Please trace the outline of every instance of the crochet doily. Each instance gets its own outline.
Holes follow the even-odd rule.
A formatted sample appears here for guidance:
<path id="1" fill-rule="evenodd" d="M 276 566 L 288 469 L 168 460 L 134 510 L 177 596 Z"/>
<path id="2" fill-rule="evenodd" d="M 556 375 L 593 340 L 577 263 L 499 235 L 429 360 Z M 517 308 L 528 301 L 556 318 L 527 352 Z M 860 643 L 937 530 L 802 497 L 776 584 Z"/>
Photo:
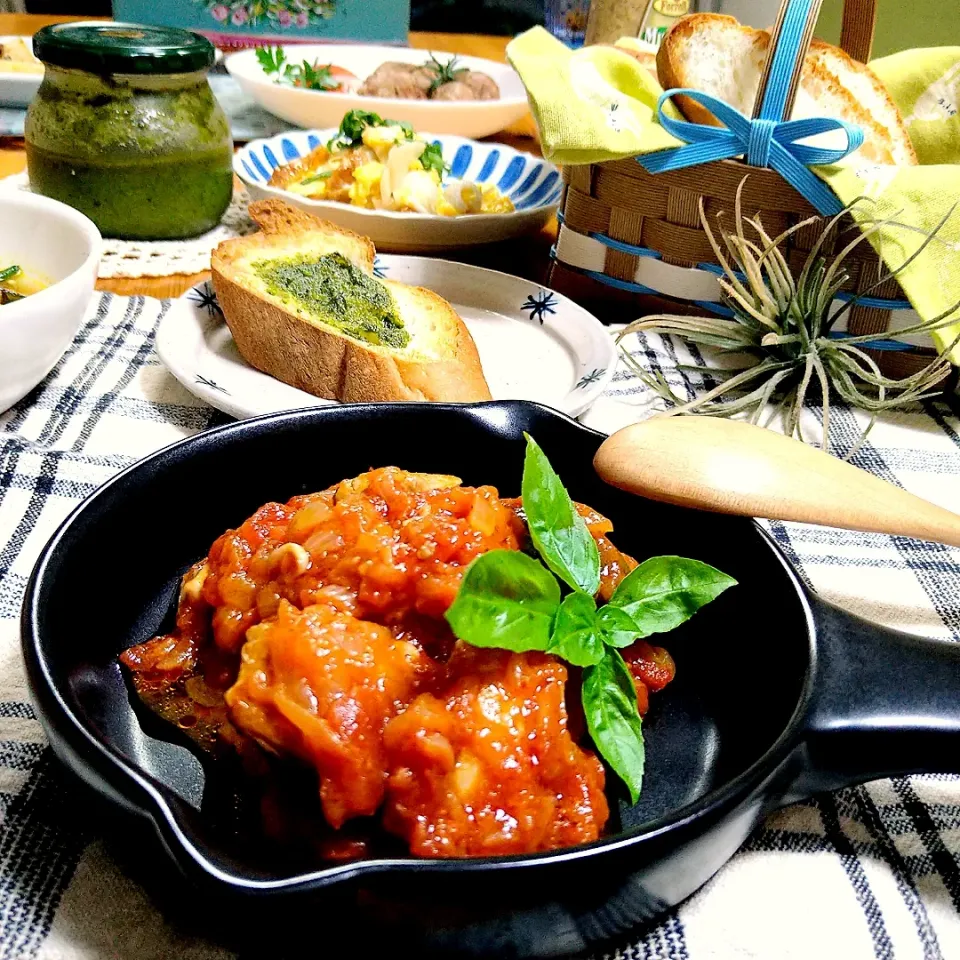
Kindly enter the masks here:
<path id="1" fill-rule="evenodd" d="M 150 277 L 200 273 L 210 268 L 210 253 L 221 241 L 250 233 L 256 228 L 247 215 L 248 195 L 243 186 L 237 186 L 230 204 L 219 224 L 208 232 L 192 239 L 171 241 L 130 241 L 104 238 L 102 257 L 99 272 L 101 278 L 124 278 Z M 0 180 L 0 189 L 30 191 L 29 179 L 25 172 Z"/>

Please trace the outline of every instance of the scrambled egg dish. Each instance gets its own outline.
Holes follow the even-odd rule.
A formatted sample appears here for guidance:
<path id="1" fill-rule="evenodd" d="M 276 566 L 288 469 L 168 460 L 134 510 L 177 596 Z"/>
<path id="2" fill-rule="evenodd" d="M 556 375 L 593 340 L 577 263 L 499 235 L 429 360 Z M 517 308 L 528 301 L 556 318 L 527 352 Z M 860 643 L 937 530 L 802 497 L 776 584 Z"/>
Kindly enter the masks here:
<path id="1" fill-rule="evenodd" d="M 312 199 L 341 202 L 369 209 L 414 212 L 446 216 L 513 212 L 513 203 L 494 186 L 455 179 L 443 179 L 446 172 L 439 146 L 420 139 L 407 124 L 393 123 L 362 111 L 351 111 L 344 119 L 337 137 L 299 160 L 277 168 L 270 178 L 269 184 Z"/>

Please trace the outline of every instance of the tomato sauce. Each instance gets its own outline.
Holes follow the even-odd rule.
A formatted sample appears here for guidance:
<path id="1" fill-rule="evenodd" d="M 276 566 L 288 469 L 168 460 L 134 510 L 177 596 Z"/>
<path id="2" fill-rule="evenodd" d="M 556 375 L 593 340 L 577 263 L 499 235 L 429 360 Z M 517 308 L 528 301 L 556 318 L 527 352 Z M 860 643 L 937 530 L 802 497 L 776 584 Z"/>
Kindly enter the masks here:
<path id="1" fill-rule="evenodd" d="M 500 498 L 493 486 L 463 487 L 456 478 L 382 467 L 324 491 L 262 506 L 237 529 L 225 532 L 183 578 L 175 631 L 129 649 L 121 657 L 142 700 L 205 747 L 294 760 L 315 771 L 323 817 L 332 828 L 380 813 L 385 829 L 403 838 L 415 855 L 441 857 L 506 854 L 553 849 L 597 839 L 608 817 L 603 767 L 584 739 L 577 686 L 564 663 L 547 654 L 482 650 L 457 642 L 444 618 L 470 561 L 487 550 L 525 548 L 528 536 L 519 501 Z M 674 666 L 666 651 L 641 642 L 624 651 L 645 712 L 649 694 L 672 680 Z M 587 507 L 578 507 L 601 551 L 602 600 L 636 564 L 610 542 L 611 522 Z M 367 844 L 347 834 L 324 847 L 333 858 L 361 855 Z"/>

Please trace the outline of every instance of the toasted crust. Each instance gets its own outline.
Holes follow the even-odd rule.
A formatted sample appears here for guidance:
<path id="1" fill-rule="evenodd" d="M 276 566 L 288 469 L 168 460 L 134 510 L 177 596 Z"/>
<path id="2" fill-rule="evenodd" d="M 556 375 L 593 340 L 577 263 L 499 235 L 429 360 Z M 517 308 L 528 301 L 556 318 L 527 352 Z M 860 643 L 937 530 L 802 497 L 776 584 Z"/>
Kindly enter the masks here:
<path id="1" fill-rule="evenodd" d="M 869 66 L 853 59 L 842 49 L 814 38 L 807 59 L 812 60 L 837 77 L 843 78 L 854 96 L 869 112 L 873 119 L 883 130 L 893 145 L 892 151 L 894 163 L 915 165 L 919 162 L 901 112 L 879 79 Z"/>
<path id="2" fill-rule="evenodd" d="M 752 108 L 770 41 L 770 32 L 742 26 L 734 17 L 703 13 L 681 18 L 665 36 L 657 54 L 657 71 L 664 88 L 692 87 L 716 94 L 716 88 L 734 86 L 740 109 L 748 112 Z M 804 115 L 834 116 L 859 125 L 864 131 L 865 141 L 859 152 L 865 159 L 887 164 L 915 164 L 917 160 L 901 116 L 880 82 L 868 67 L 856 62 L 841 50 L 820 41 L 814 41 L 805 59 L 795 116 L 800 116 L 801 96 L 808 101 Z M 704 107 L 687 97 L 677 96 L 674 101 L 689 121 L 719 126 L 719 121 Z M 705 83 L 703 76 L 691 76 L 690 61 L 695 55 L 700 62 L 712 50 L 718 54 L 715 72 Z M 869 95 L 879 106 L 868 108 L 863 102 Z M 724 58 L 723 53 L 735 47 L 738 56 Z M 736 69 L 729 60 L 736 60 Z"/>
<path id="3" fill-rule="evenodd" d="M 278 249 L 291 246 L 300 238 L 308 238 L 320 232 L 328 238 L 337 238 L 345 255 L 366 273 L 372 273 L 376 252 L 374 245 L 370 240 L 336 224 L 319 219 L 281 200 L 272 198 L 251 203 L 248 209 L 250 217 L 260 228 L 260 232 L 221 242 L 211 255 L 211 263 L 219 263 L 222 269 L 247 258 L 255 249 L 267 253 L 272 248 Z"/>
<path id="4" fill-rule="evenodd" d="M 224 316 L 242 356 L 253 366 L 282 381 L 317 396 L 349 402 L 378 401 L 435 401 L 470 402 L 491 399 L 474 341 L 464 323 L 448 303 L 432 291 L 383 280 L 390 289 L 413 341 L 403 350 L 358 342 L 324 323 L 296 313 L 258 289 L 248 267 L 251 256 L 288 255 L 299 247 L 316 248 L 318 243 L 345 256 L 366 272 L 372 273 L 375 249 L 371 242 L 350 231 L 318 219 L 277 199 L 251 203 L 250 212 L 262 232 L 221 243 L 211 257 L 213 282 Z M 414 348 L 418 342 L 428 347 L 430 356 Z"/>
<path id="5" fill-rule="evenodd" d="M 681 17 L 670 29 L 662 39 L 656 58 L 656 73 L 664 90 L 693 86 L 684 80 L 682 53 L 687 43 L 695 41 L 699 34 L 722 25 L 748 33 L 750 28 L 742 27 L 734 17 L 726 15 L 697 13 Z M 722 125 L 712 114 L 698 103 L 687 97 L 678 95 L 673 98 L 674 103 L 687 119 L 692 122 L 717 126 Z"/>

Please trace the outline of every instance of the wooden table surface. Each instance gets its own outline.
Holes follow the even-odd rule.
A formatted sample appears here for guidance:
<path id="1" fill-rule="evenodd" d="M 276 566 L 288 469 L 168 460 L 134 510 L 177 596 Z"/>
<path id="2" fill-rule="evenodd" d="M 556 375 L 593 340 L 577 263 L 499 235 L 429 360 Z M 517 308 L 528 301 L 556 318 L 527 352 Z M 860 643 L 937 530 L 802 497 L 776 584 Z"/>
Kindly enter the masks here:
<path id="1" fill-rule="evenodd" d="M 541 281 L 545 272 L 549 249 L 556 237 L 556 223 L 553 222 L 538 235 L 447 254 L 449 258 L 477 264 Z M 503 62 L 509 37 L 478 35 L 430 33 L 410 33 L 410 45 L 419 48 L 476 56 Z M 191 286 L 209 276 L 205 273 L 191 276 L 175 275 L 167 277 L 102 279 L 98 284 L 98 288 L 125 295 L 140 294 L 158 297 L 178 296 Z M 74 17 L 59 17 L 24 14 L 0 14 L 0 35 L 31 35 L 44 25 L 78 19 Z M 533 119 L 529 116 L 491 139 L 508 144 L 522 151 L 540 155 Z M 22 140 L 0 137 L 0 178 L 22 171 L 26 165 Z"/>

